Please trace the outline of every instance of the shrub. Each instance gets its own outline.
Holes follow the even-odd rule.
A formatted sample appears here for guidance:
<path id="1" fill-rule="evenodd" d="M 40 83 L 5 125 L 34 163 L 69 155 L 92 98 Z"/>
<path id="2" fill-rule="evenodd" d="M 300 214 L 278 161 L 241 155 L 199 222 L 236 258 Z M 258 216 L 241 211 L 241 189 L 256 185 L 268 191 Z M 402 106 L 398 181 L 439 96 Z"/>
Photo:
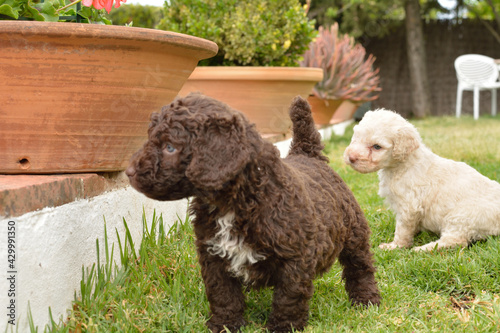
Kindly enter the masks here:
<path id="1" fill-rule="evenodd" d="M 309 43 L 315 35 L 314 22 L 309 20 L 304 9 L 297 0 L 250 0 L 246 1 L 226 0 L 171 0 L 164 5 L 164 17 L 159 24 L 158 28 L 192 35 L 214 41 L 219 47 L 218 55 L 201 63 L 201 65 L 240 65 L 263 66 L 298 66 L 298 62 L 305 51 Z"/>

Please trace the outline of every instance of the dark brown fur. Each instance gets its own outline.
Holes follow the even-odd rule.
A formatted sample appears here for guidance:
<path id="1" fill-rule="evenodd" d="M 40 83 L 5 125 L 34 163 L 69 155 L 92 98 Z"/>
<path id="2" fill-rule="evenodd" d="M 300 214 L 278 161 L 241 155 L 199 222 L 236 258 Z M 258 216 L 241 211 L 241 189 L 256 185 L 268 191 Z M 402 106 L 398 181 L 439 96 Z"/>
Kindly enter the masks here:
<path id="1" fill-rule="evenodd" d="M 230 234 L 244 239 L 244 245 L 266 258 L 253 264 L 247 264 L 248 284 L 254 287 L 274 287 L 273 309 L 267 323 L 269 331 L 284 332 L 303 329 L 308 321 L 309 301 L 313 294 L 313 278 L 327 272 L 337 257 L 343 268 L 345 287 L 353 304 L 379 304 L 380 298 L 374 277 L 375 270 L 369 243 L 369 228 L 363 213 L 353 195 L 343 181 L 327 164 L 328 160 L 322 153 L 320 135 L 315 129 L 308 103 L 299 97 L 294 100 L 290 109 L 294 135 L 289 156 L 281 160 L 278 150 L 270 143 L 262 139 L 253 125 L 249 123 L 243 114 L 214 99 L 198 94 L 191 94 L 186 97 L 177 99 L 158 114 L 153 114 L 147 143 L 133 157 L 127 173 L 133 186 L 151 198 L 165 200 L 193 197 L 191 209 L 201 271 L 212 314 L 206 325 L 214 332 L 220 332 L 226 327 L 233 331 L 245 324 L 243 317 L 245 305 L 242 279 L 229 272 L 229 261 L 227 257 L 211 254 L 208 243 L 220 229 L 217 219 L 232 211 L 236 217 Z M 167 145 L 175 148 L 174 153 Z"/>

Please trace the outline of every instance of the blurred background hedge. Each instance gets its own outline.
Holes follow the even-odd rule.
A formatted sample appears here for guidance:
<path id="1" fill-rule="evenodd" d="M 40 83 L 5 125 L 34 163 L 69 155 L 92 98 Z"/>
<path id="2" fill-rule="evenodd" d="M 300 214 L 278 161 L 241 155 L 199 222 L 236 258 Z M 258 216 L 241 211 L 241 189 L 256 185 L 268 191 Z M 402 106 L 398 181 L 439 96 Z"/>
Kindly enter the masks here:
<path id="1" fill-rule="evenodd" d="M 109 17 L 112 21 L 113 25 L 129 25 L 132 21 L 132 26 L 136 27 L 149 28 L 155 28 L 160 21 L 163 17 L 163 11 L 162 7 L 152 6 L 147 6 L 131 4 L 125 4 L 117 8 L 114 9 L 110 12 Z"/>

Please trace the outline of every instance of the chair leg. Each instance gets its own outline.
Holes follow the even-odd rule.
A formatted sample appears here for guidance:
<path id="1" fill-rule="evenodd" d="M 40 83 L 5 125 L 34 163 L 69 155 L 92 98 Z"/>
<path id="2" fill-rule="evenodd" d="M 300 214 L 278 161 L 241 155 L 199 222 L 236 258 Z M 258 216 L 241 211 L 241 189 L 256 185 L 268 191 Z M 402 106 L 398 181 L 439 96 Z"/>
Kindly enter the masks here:
<path id="1" fill-rule="evenodd" d="M 462 96 L 463 90 L 458 87 L 457 90 L 456 110 L 456 117 L 459 118 L 461 114 L 462 98 Z"/>
<path id="2" fill-rule="evenodd" d="M 492 89 L 491 91 L 492 101 L 492 108 L 491 112 L 492 116 L 496 116 L 497 112 L 497 94 L 496 89 Z"/>
<path id="3" fill-rule="evenodd" d="M 479 117 L 479 93 L 480 95 L 479 87 L 475 86 L 477 87 L 474 87 L 474 100 L 473 104 L 474 110 L 474 118 L 476 121 Z"/>

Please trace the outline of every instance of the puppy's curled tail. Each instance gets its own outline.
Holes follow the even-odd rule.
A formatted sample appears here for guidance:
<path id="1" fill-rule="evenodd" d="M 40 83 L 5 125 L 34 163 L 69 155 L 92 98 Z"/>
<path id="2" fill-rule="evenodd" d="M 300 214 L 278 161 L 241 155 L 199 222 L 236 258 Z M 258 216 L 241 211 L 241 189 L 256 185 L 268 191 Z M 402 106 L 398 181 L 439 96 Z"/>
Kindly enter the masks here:
<path id="1" fill-rule="evenodd" d="M 289 113 L 293 124 L 293 136 L 291 145 L 289 155 L 297 155 L 301 154 L 313 158 L 317 158 L 321 160 L 328 161 L 328 158 L 322 154 L 324 146 L 321 142 L 321 137 L 319 133 L 316 129 L 312 115 L 310 106 L 307 101 L 297 95 L 291 104 Z"/>

